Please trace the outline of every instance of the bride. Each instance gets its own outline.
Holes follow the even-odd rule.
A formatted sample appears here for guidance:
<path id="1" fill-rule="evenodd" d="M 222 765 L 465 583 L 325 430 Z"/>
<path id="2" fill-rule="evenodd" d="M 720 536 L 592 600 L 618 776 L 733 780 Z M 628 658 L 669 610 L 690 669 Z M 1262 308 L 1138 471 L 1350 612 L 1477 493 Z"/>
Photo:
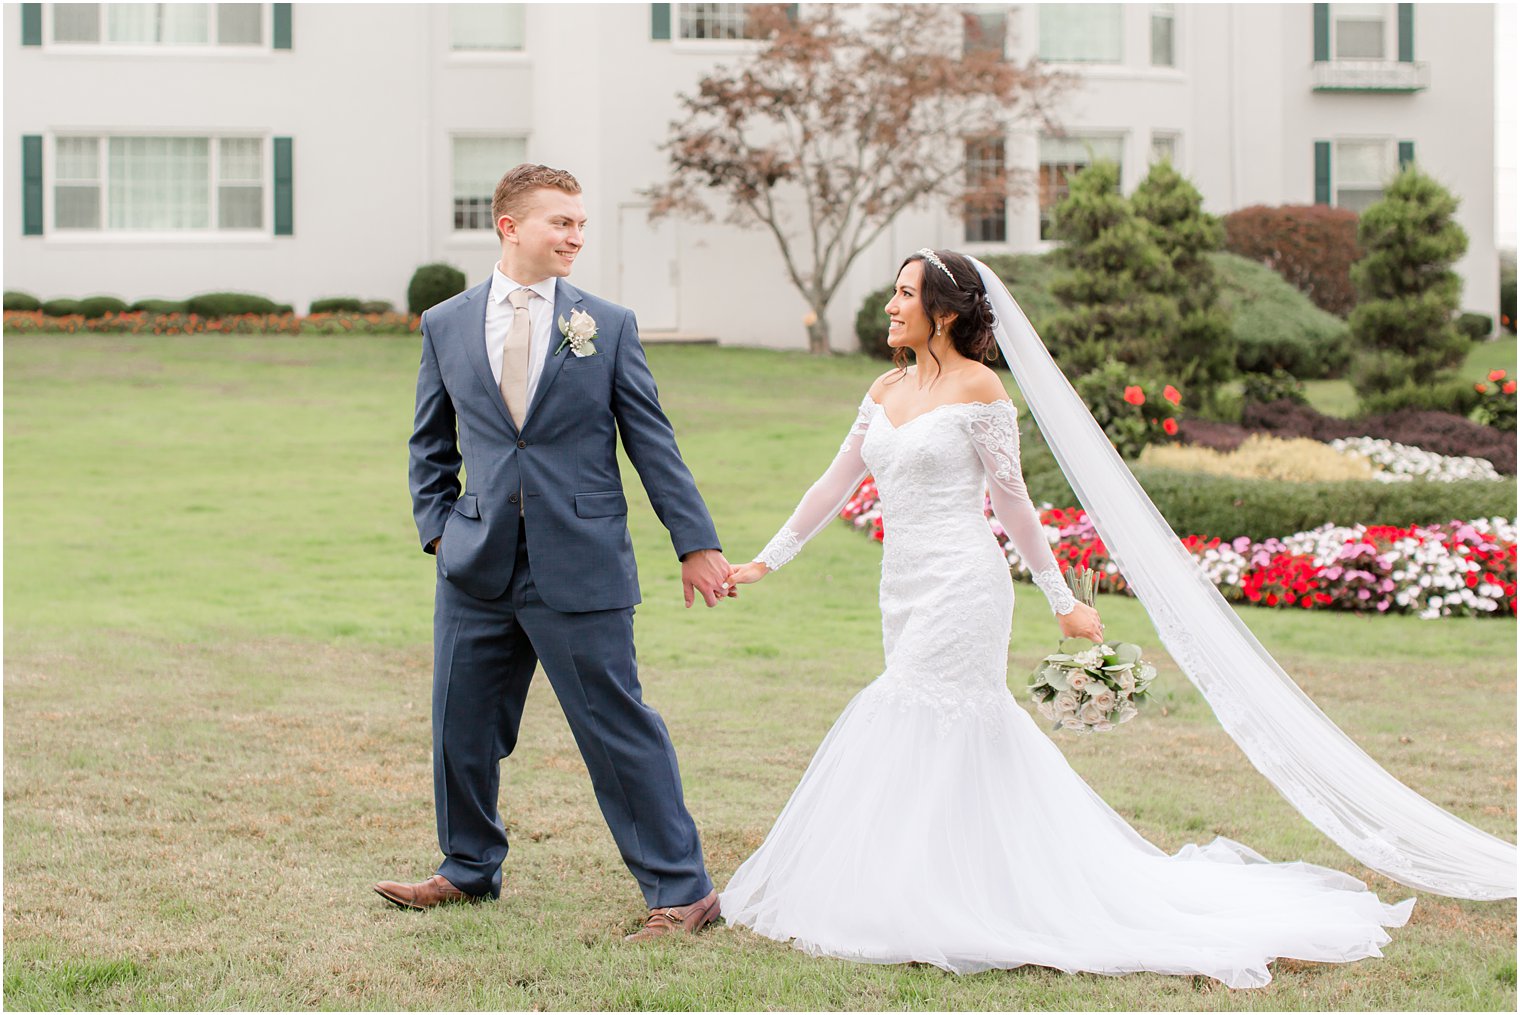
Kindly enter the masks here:
<path id="1" fill-rule="evenodd" d="M 1322 829 L 1345 810 L 1376 817 L 1375 808 L 1293 797 L 1301 782 L 1272 774 L 1273 751 L 1240 729 L 1263 692 L 1234 695 L 1187 633 L 1172 629 L 1178 604 L 1193 627 L 1208 620 L 1202 607 L 1147 593 L 1131 572 L 1158 558 L 1103 525 L 1144 509 L 1094 511 L 1098 498 L 1077 479 L 1107 460 L 1088 447 L 1075 460 L 1050 427 L 1057 407 L 1048 396 L 1065 378 L 1020 374 L 1045 352 L 1001 284 L 982 264 L 952 252 L 925 249 L 903 262 L 887 312 L 898 365 L 873 383 L 834 461 L 755 561 L 732 569 L 730 582 L 753 583 L 786 564 L 833 519 L 867 473 L 875 476 L 886 520 L 880 592 L 886 669 L 844 708 L 761 847 L 739 867 L 720 898 L 726 920 L 815 954 L 873 963 L 923 962 L 959 973 L 1029 964 L 1108 975 L 1141 971 L 1213 977 L 1232 987 L 1263 987 L 1274 957 L 1340 963 L 1380 954 L 1387 928 L 1405 924 L 1415 900 L 1386 905 L 1350 875 L 1305 863 L 1275 863 L 1224 837 L 1168 856 L 1140 836 L 1082 780 L 1006 688 L 1006 669 L 1014 595 L 1009 569 L 983 513 L 983 491 L 1056 616 L 1062 635 L 1102 640 L 1098 612 L 1072 599 L 1022 482 L 1015 410 L 996 374 L 981 362 L 1000 343 L 1068 475 L 1109 546 L 1118 552 L 1166 644 L 1258 766 Z M 1513 895 L 1513 848 L 1497 839 L 1498 893 Z M 1014 326 L 1033 338 L 1038 353 L 1009 341 Z M 1385 828 L 1378 842 L 1419 843 Z M 1336 840 L 1361 855 L 1361 841 L 1349 833 Z M 1270 702 L 1289 720 L 1304 706 Z M 1321 732 L 1303 719 L 1299 735 Z M 1433 851 L 1450 856 L 1451 839 Z"/>

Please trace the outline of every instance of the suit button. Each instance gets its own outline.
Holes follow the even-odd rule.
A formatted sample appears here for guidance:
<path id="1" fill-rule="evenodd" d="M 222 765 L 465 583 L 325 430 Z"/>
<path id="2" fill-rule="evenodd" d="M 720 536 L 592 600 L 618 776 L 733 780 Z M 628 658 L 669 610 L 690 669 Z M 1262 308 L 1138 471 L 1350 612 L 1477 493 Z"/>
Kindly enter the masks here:
<path id="1" fill-rule="evenodd" d="M 518 500 L 518 494 L 514 493 L 510 495 L 508 499 L 510 504 L 516 504 Z"/>
<path id="2" fill-rule="evenodd" d="M 525 448 L 528 446 L 526 441 L 521 440 L 516 444 L 519 449 Z"/>

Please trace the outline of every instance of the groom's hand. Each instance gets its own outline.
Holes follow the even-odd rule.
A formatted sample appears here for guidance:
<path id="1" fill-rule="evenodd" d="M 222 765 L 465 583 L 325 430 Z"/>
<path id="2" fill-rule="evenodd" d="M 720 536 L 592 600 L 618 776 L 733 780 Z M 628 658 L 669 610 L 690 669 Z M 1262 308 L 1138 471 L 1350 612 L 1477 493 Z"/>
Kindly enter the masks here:
<path id="1" fill-rule="evenodd" d="M 681 559 L 685 604 L 688 609 L 693 605 L 696 593 L 700 593 L 707 606 L 713 608 L 721 598 L 737 596 L 737 589 L 726 579 L 730 571 L 730 566 L 720 551 L 712 549 L 692 551 Z"/>

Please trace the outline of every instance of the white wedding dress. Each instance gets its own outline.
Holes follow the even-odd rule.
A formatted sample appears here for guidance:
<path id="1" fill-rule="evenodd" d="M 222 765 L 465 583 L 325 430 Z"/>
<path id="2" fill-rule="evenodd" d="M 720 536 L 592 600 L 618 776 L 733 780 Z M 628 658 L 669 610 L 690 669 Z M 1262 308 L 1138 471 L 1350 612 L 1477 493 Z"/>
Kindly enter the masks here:
<path id="1" fill-rule="evenodd" d="M 1380 955 L 1387 927 L 1405 924 L 1414 900 L 1388 906 L 1348 874 L 1304 863 L 1273 863 L 1223 837 L 1169 856 L 1142 838 L 1070 768 L 1059 749 L 1014 699 L 1005 682 L 1014 595 L 1008 565 L 983 512 L 985 488 L 999 520 L 1057 611 L 1069 613 L 1071 600 L 1021 480 L 1015 411 L 1010 402 L 947 404 L 896 426 L 868 396 L 838 455 L 758 559 L 778 569 L 833 518 L 867 473 L 875 476 L 886 521 L 880 594 L 886 669 L 844 708 L 761 847 L 740 866 L 720 897 L 725 919 L 814 954 L 875 963 L 923 962 L 959 973 L 1030 964 L 1106 975 L 1140 971 L 1213 977 L 1234 988 L 1268 984 L 1268 963 L 1278 957 L 1336 963 Z"/>

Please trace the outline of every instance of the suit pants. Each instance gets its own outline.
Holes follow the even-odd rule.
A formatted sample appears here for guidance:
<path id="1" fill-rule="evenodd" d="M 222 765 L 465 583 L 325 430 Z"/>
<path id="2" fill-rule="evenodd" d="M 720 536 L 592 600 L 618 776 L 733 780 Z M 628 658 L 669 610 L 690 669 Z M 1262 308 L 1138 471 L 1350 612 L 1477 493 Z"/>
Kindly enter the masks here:
<path id="1" fill-rule="evenodd" d="M 466 894 L 499 896 L 508 839 L 498 812 L 499 763 L 513 752 L 534 667 L 540 662 L 559 701 L 590 774 L 597 801 L 624 860 L 651 908 L 686 905 L 712 891 L 695 825 L 686 808 L 675 753 L 667 730 L 657 711 L 643 703 L 633 647 L 633 608 L 563 614 L 546 606 L 535 592 L 524 535 L 520 535 L 511 585 L 502 597 L 489 601 L 472 597 L 439 575 L 435 599 L 433 717 L 435 801 L 440 849 L 446 857 L 437 871 Z"/>

